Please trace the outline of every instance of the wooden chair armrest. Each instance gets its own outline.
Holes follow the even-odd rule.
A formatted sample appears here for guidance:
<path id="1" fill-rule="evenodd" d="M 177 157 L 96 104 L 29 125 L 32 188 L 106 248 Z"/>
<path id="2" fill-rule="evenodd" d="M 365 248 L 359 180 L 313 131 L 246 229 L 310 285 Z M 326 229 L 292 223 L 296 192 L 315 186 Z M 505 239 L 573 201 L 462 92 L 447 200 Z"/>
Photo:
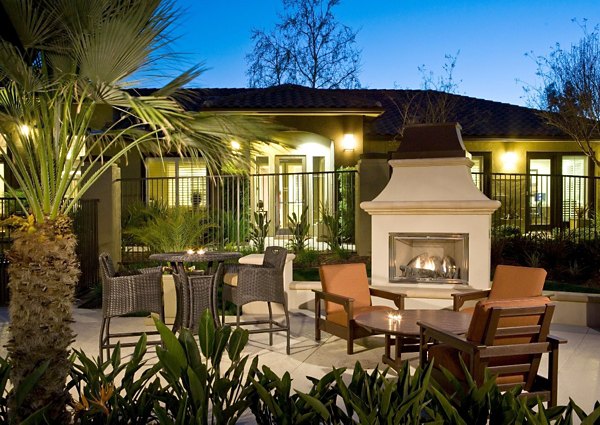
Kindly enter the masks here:
<path id="1" fill-rule="evenodd" d="M 394 301 L 395 304 L 398 309 L 403 310 L 404 308 L 404 300 L 407 294 L 401 293 L 395 293 L 379 289 L 369 288 L 371 296 L 374 296 Z"/>
<path id="2" fill-rule="evenodd" d="M 315 294 L 316 299 L 320 299 L 338 304 L 345 306 L 349 305 L 354 302 L 354 298 L 345 297 L 341 295 L 315 290 L 312 290 Z"/>
<path id="3" fill-rule="evenodd" d="M 564 344 L 568 342 L 569 341 L 563 338 L 557 337 L 553 335 L 547 335 L 547 340 L 553 344 L 555 345 Z"/>
<path id="4" fill-rule="evenodd" d="M 453 310 L 458 312 L 463 305 L 465 301 L 478 299 L 485 298 L 489 296 L 490 290 L 489 289 L 485 290 L 482 290 L 454 293 L 450 295 L 453 297 Z"/>
<path id="5" fill-rule="evenodd" d="M 468 341 L 464 335 L 458 335 L 447 331 L 441 328 L 426 322 L 417 322 L 421 329 L 421 335 L 439 342 L 447 344 L 452 347 L 464 352 L 472 354 L 481 346 L 473 342 Z M 422 346 L 425 341 L 421 341 Z"/>

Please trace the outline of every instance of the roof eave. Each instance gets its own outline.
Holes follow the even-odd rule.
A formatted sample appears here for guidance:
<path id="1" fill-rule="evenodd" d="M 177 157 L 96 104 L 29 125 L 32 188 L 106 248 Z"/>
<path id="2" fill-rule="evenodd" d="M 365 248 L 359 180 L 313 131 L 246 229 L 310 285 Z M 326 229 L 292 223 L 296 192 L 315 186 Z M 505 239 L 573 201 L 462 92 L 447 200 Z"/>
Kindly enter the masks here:
<path id="1" fill-rule="evenodd" d="M 354 109 L 350 108 L 265 108 L 261 109 L 247 108 L 202 108 L 197 112 L 210 112 L 214 113 L 236 115 L 236 114 L 253 115 L 292 116 L 302 115 L 307 116 L 338 116 L 342 115 L 349 116 L 357 116 L 378 117 L 386 111 L 381 108 Z"/>

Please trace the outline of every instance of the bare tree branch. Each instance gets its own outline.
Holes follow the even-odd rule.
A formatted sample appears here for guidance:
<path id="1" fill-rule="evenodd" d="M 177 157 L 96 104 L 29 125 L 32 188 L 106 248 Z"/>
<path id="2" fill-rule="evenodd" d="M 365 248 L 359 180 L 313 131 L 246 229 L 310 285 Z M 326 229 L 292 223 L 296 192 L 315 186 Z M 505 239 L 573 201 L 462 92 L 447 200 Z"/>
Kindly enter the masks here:
<path id="1" fill-rule="evenodd" d="M 293 83 L 315 88 L 359 88 L 360 52 L 355 46 L 357 32 L 335 20 L 332 10 L 341 0 L 284 0 L 285 14 L 280 16 L 281 21 L 271 33 L 254 29 L 252 37 L 255 44 L 252 53 L 246 56 L 248 67 L 246 72 L 250 87 L 265 87 L 285 83 Z"/>

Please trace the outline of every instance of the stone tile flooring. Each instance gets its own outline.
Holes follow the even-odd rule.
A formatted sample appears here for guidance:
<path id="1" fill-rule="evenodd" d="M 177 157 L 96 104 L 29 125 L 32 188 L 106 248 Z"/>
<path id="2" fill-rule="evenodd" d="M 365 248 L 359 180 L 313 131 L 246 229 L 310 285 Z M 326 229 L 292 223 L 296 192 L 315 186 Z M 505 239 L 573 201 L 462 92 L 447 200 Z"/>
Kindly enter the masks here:
<path id="1" fill-rule="evenodd" d="M 281 376 L 286 370 L 292 375 L 294 388 L 304 391 L 311 385 L 305 376 L 319 377 L 336 367 L 346 367 L 351 371 L 356 361 L 360 361 L 364 368 L 371 369 L 380 363 L 383 350 L 383 337 L 369 337 L 357 341 L 354 355 L 347 356 L 345 341 L 326 333 L 322 333 L 323 341 L 318 345 L 314 340 L 314 316 L 309 312 L 301 311 L 291 313 L 292 329 L 291 356 L 285 355 L 285 339 L 283 334 L 275 334 L 273 347 L 268 346 L 268 334 L 253 334 L 244 352 L 251 356 L 259 356 L 259 363 L 267 365 Z M 596 400 L 600 398 L 600 330 L 582 327 L 556 324 L 552 326 L 552 334 L 567 339 L 568 343 L 561 346 L 559 357 L 559 404 L 566 404 L 571 397 L 586 411 L 591 411 Z M 74 327 L 77 337 L 74 347 L 82 349 L 89 355 L 97 356 L 101 314 L 101 310 L 74 309 Z M 115 331 L 125 331 L 135 329 L 153 329 L 150 320 L 143 318 L 121 318 L 113 320 L 112 326 Z M 8 314 L 5 308 L 0 310 L 0 325 L 3 329 L 0 335 L 2 346 L 6 340 L 6 325 L 8 321 Z M 405 355 L 411 366 L 418 366 L 417 353 Z M 547 366 L 544 359 L 540 370 L 545 371 Z"/>

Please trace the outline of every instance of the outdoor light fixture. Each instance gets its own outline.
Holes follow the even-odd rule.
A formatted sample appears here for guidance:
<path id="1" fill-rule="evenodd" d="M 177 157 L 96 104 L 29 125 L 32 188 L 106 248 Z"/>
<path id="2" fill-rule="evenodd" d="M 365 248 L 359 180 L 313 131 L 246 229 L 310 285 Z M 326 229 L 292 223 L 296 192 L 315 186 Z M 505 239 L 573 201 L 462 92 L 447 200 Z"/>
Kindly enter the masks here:
<path id="1" fill-rule="evenodd" d="M 241 147 L 240 143 L 238 141 L 234 140 L 232 140 L 231 143 L 231 148 L 234 150 L 239 150 Z"/>
<path id="2" fill-rule="evenodd" d="M 356 140 L 354 135 L 352 134 L 346 134 L 343 136 L 342 143 L 342 147 L 344 151 L 351 151 L 355 150 L 356 146 Z"/>
<path id="3" fill-rule="evenodd" d="M 502 156 L 502 160 L 503 166 L 505 171 L 515 171 L 518 158 L 518 157 L 516 153 L 511 151 L 506 151 Z"/>

